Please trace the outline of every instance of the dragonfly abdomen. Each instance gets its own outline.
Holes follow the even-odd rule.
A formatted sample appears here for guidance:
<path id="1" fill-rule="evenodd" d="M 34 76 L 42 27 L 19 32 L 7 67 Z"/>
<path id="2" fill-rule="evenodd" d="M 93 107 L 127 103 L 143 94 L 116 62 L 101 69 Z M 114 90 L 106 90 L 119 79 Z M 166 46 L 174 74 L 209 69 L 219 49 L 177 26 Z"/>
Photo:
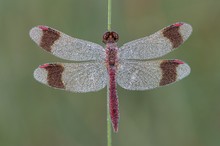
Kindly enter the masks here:
<path id="1" fill-rule="evenodd" d="M 116 85 L 116 67 L 109 67 L 108 71 L 109 73 L 109 99 L 110 97 L 109 102 L 109 106 L 111 119 L 114 131 L 116 132 L 118 131 L 119 115 L 119 102 L 117 94 Z"/>

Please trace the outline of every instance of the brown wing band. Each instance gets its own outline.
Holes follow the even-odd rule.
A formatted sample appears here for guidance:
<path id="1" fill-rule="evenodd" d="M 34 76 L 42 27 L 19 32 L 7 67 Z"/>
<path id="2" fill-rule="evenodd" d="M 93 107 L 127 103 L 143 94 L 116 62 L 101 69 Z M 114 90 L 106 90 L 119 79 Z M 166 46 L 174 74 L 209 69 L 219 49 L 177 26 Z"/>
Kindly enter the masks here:
<path id="1" fill-rule="evenodd" d="M 160 86 L 166 85 L 176 81 L 177 75 L 177 71 L 176 69 L 180 63 L 178 61 L 172 60 L 165 60 L 167 61 L 163 61 L 160 65 L 160 67 L 162 71 L 162 78 L 160 82 Z"/>
<path id="2" fill-rule="evenodd" d="M 173 48 L 177 48 L 178 47 L 183 43 L 183 39 L 179 31 L 180 26 L 182 25 L 180 24 L 178 25 L 172 25 L 168 27 L 166 27 L 163 31 L 163 33 L 164 37 L 168 38 L 172 44 Z"/>
<path id="3" fill-rule="evenodd" d="M 40 46 L 44 49 L 49 52 L 51 52 L 51 48 L 52 50 L 51 46 L 55 43 L 54 42 L 60 38 L 60 33 L 50 28 L 46 28 L 48 29 L 42 29 L 43 33 L 43 35 L 41 39 Z"/>
<path id="4" fill-rule="evenodd" d="M 49 85 L 53 87 L 60 88 L 65 88 L 65 87 L 62 81 L 62 74 L 64 70 L 64 67 L 62 65 L 58 64 L 47 64 L 49 65 L 44 65 L 43 69 L 44 67 L 48 72 L 47 79 L 48 85 Z"/>

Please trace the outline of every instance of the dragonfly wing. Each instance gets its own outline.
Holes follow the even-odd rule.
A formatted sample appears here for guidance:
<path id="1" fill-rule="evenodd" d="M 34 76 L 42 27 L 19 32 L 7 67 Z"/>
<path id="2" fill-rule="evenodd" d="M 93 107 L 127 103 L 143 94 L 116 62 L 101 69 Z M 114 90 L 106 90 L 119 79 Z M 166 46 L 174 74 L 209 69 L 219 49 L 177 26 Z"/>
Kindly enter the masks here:
<path id="1" fill-rule="evenodd" d="M 42 83 L 52 87 L 66 90 L 74 92 L 87 92 L 96 91 L 100 90 L 106 86 L 107 73 L 106 68 L 104 64 L 98 63 L 48 63 L 50 64 L 45 64 L 40 66 L 34 71 L 34 75 L 35 79 Z"/>
<path id="2" fill-rule="evenodd" d="M 192 31 L 192 27 L 188 24 L 180 22 L 176 23 L 164 28 L 161 30 L 147 37 L 140 38 L 140 39 L 129 42 L 125 44 L 120 48 L 119 49 L 119 58 L 124 59 L 140 59 L 138 60 L 146 59 L 150 59 L 160 57 L 174 50 L 182 44 L 190 35 Z"/>
<path id="3" fill-rule="evenodd" d="M 77 61 L 99 60 L 102 59 L 102 61 L 105 57 L 105 51 L 103 47 L 97 44 L 87 41 L 71 37 L 59 31 L 54 29 L 47 26 L 39 26 L 32 28 L 30 31 L 30 36 L 32 39 L 34 41 L 42 48 L 48 52 L 49 52 L 54 55 L 63 59 Z"/>
<path id="4" fill-rule="evenodd" d="M 146 90 L 170 84 L 179 80 L 180 80 L 185 77 L 190 73 L 190 67 L 185 63 L 179 60 L 158 60 L 156 61 L 125 61 L 119 64 L 119 66 L 117 74 L 117 83 L 122 87 L 129 90 Z"/>

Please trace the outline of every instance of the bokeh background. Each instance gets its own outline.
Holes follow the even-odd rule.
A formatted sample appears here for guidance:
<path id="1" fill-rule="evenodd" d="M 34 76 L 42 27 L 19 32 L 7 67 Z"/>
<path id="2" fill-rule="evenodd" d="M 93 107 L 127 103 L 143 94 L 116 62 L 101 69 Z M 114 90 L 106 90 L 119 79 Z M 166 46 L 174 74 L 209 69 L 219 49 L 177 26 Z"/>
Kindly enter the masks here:
<path id="1" fill-rule="evenodd" d="M 41 50 L 29 37 L 29 31 L 33 26 L 44 24 L 55 28 L 75 37 L 102 44 L 102 34 L 106 31 L 107 23 L 107 0 L 0 0 L 0 99 L 0 146 L 106 146 L 106 88 L 98 92 L 77 94 L 53 89 L 41 84 L 34 80 L 32 73 L 38 65 L 48 62 L 69 62 L 55 57 Z M 220 42 L 219 38 L 220 30 L 220 0 L 113 0 L 112 17 L 112 28 L 119 33 L 120 37 L 119 45 L 150 34 L 172 23 L 180 21 L 186 22 L 192 25 L 194 30 L 192 36 L 177 50 L 162 58 L 177 58 L 185 61 L 193 68 L 190 76 L 175 84 L 149 91 L 128 91 L 118 87 L 121 114 L 119 132 L 113 135 L 113 146 L 220 146 L 220 140 Z"/>

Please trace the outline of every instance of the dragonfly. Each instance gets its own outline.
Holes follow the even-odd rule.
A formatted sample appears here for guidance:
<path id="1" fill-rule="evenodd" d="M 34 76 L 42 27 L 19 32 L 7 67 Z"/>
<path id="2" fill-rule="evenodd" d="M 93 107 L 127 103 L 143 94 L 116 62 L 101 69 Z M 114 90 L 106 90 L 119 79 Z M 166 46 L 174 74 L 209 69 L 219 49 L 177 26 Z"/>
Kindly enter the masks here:
<path id="1" fill-rule="evenodd" d="M 118 132 L 119 120 L 119 103 L 117 91 L 117 84 L 123 88 L 129 90 L 147 90 L 171 84 L 189 75 L 190 71 L 190 66 L 178 59 L 152 60 L 153 59 L 163 56 L 179 47 L 182 43 L 188 39 L 192 32 L 192 26 L 183 22 L 177 22 L 162 29 L 151 35 L 126 43 L 120 47 L 116 46 L 120 36 L 114 31 L 108 31 L 104 33 L 102 41 L 105 45 L 105 48 L 98 44 L 80 39 L 72 37 L 48 26 L 36 26 L 30 30 L 30 37 L 41 48 L 57 57 L 67 60 L 76 61 L 72 63 L 62 63 L 58 62 L 52 63 L 47 63 L 39 66 L 34 72 L 34 78 L 38 81 L 51 87 L 79 93 L 99 91 L 100 90 L 107 86 L 107 92 L 109 99 L 109 105 L 111 121 L 114 132 Z"/>

